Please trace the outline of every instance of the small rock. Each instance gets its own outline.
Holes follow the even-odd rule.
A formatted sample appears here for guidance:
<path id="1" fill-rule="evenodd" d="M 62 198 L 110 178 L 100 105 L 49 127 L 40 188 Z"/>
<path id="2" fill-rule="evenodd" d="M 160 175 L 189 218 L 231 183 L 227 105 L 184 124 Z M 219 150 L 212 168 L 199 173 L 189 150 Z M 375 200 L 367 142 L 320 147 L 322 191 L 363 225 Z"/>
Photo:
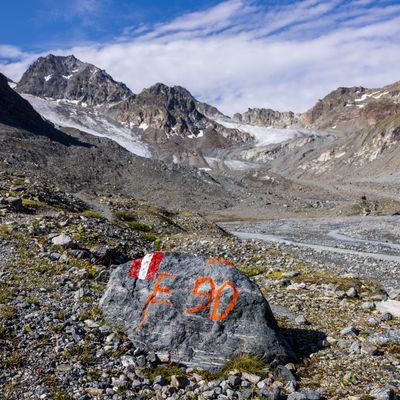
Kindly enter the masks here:
<path id="1" fill-rule="evenodd" d="M 299 325 L 304 325 L 308 324 L 308 322 L 306 318 L 302 315 L 300 315 L 295 318 L 295 323 Z"/>
<path id="2" fill-rule="evenodd" d="M 179 389 L 182 388 L 184 388 L 190 384 L 190 383 L 189 379 L 185 376 L 181 375 L 172 375 L 171 378 L 171 385 Z"/>
<path id="3" fill-rule="evenodd" d="M 287 400 L 317 400 L 321 399 L 321 397 L 320 393 L 313 391 L 303 391 L 301 392 L 296 392 L 289 394 Z"/>
<path id="4" fill-rule="evenodd" d="M 370 310 L 375 308 L 375 303 L 373 302 L 365 302 L 361 304 L 361 308 L 365 310 Z"/>
<path id="5" fill-rule="evenodd" d="M 378 400 L 395 400 L 396 397 L 395 394 L 394 390 L 390 388 L 386 389 L 382 389 L 378 388 L 379 389 L 375 389 L 370 392 L 370 396 Z"/>
<path id="6" fill-rule="evenodd" d="M 356 328 L 352 326 L 348 327 L 347 327 L 341 330 L 340 333 L 341 336 L 354 336 L 352 337 L 358 336 L 360 332 L 359 329 Z"/>
<path id="7" fill-rule="evenodd" d="M 67 248 L 71 247 L 73 243 L 72 239 L 69 236 L 62 234 L 61 235 L 54 237 L 51 241 L 53 245 L 56 245 L 61 246 Z"/>
<path id="8" fill-rule="evenodd" d="M 242 372 L 242 379 L 244 379 L 252 383 L 253 384 L 257 384 L 261 379 L 261 377 L 255 374 L 248 373 L 244 372 L 243 374 Z"/>
<path id="9" fill-rule="evenodd" d="M 355 288 L 353 287 L 346 291 L 347 298 L 348 297 L 352 298 L 357 297 L 357 292 Z"/>
<path id="10" fill-rule="evenodd" d="M 241 378 L 235 375 L 230 375 L 228 379 L 229 384 L 233 387 L 238 387 L 241 383 Z"/>

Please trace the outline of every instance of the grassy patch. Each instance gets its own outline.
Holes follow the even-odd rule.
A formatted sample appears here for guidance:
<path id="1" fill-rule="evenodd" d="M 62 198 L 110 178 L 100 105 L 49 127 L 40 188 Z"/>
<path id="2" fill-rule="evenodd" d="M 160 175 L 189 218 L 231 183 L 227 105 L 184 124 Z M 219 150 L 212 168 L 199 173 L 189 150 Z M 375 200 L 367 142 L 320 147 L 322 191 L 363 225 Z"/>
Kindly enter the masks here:
<path id="1" fill-rule="evenodd" d="M 2 362 L 3 367 L 6 369 L 12 369 L 14 370 L 19 368 L 23 363 L 23 358 L 21 354 L 17 351 L 13 351 L 9 357 L 5 358 Z"/>
<path id="2" fill-rule="evenodd" d="M 102 213 L 100 211 L 90 210 L 86 210 L 81 213 L 85 216 L 93 218 L 100 218 L 102 217 Z"/>
<path id="3" fill-rule="evenodd" d="M 153 228 L 146 224 L 145 224 L 135 221 L 127 221 L 126 224 L 129 228 L 143 232 L 150 232 L 152 229 Z"/>
<path id="4" fill-rule="evenodd" d="M 129 222 L 136 221 L 136 215 L 128 211 L 123 211 L 119 210 L 121 211 L 116 211 L 114 215 L 115 215 L 115 218 L 121 221 Z"/>
<path id="5" fill-rule="evenodd" d="M 250 355 L 242 355 L 229 360 L 219 371 L 213 372 L 202 370 L 196 370 L 195 372 L 202 376 L 205 380 L 210 381 L 216 379 L 222 378 L 226 378 L 233 371 L 241 373 L 245 372 L 254 374 L 262 377 L 266 375 L 266 369 L 267 365 L 258 357 Z"/>
<path id="6" fill-rule="evenodd" d="M 0 307 L 0 318 L 2 318 L 8 320 L 14 319 L 16 316 L 15 308 L 9 305 L 4 305 Z"/>
<path id="7" fill-rule="evenodd" d="M 141 234 L 142 238 L 148 241 L 155 242 L 157 241 L 157 236 L 152 233 L 148 232 L 142 232 Z"/>
<path id="8" fill-rule="evenodd" d="M 180 375 L 184 372 L 182 370 L 179 366 L 172 364 L 168 364 L 170 365 L 159 365 L 155 368 L 144 371 L 145 375 L 150 379 L 153 380 L 158 376 L 162 376 L 164 380 L 168 381 L 170 380 L 172 375 Z"/>
<path id="9" fill-rule="evenodd" d="M 23 206 L 26 207 L 44 207 L 51 208 L 51 206 L 46 203 L 42 202 L 38 200 L 27 199 L 23 198 L 22 201 Z"/>
<path id="10" fill-rule="evenodd" d="M 102 310 L 98 307 L 96 306 L 85 310 L 80 314 L 80 318 L 82 321 L 90 319 L 96 321 L 103 320 L 103 315 Z"/>
<path id="11" fill-rule="evenodd" d="M 264 267 L 258 266 L 240 266 L 238 269 L 243 273 L 248 276 L 251 277 L 255 276 L 260 275 L 266 272 Z"/>

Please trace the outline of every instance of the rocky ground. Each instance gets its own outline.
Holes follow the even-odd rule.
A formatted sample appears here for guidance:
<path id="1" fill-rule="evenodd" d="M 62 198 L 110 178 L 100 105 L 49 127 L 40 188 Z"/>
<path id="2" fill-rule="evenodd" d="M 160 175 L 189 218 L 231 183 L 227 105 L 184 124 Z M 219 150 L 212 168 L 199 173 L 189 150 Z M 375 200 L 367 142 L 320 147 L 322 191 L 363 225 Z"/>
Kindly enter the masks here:
<path id="1" fill-rule="evenodd" d="M 3 174 L 0 179 L 1 224 L 0 229 L 0 399 L 196 399 L 246 399 L 250 398 L 289 399 L 394 399 L 399 395 L 400 373 L 400 321 L 388 313 L 379 313 L 374 307 L 389 295 L 374 283 L 350 275 L 336 274 L 321 263 L 292 257 L 282 246 L 238 240 L 193 212 L 172 212 L 145 202 L 114 196 L 89 199 L 83 195 L 79 199 L 54 187 L 20 177 Z M 298 354 L 298 363 L 285 365 L 266 365 L 250 356 L 232 360 L 221 372 L 213 373 L 165 363 L 156 356 L 132 345 L 119 328 L 105 323 L 98 302 L 105 289 L 112 266 L 140 256 L 154 249 L 171 250 L 203 255 L 230 258 L 234 264 L 258 283 L 271 305 L 283 332 Z"/>

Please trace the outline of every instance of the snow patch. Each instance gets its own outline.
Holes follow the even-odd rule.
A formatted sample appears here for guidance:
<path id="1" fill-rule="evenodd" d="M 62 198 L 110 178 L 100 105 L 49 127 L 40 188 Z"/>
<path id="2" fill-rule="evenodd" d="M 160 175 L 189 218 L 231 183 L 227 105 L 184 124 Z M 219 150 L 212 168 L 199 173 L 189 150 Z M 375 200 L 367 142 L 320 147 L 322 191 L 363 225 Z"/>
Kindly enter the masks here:
<path id="1" fill-rule="evenodd" d="M 76 105 L 80 101 L 58 100 L 47 100 L 31 95 L 23 94 L 22 96 L 28 101 L 38 113 L 55 124 L 60 126 L 74 128 L 98 137 L 105 137 L 114 141 L 132 153 L 143 157 L 150 158 L 151 154 L 146 145 L 142 143 L 137 133 L 123 126 L 117 122 L 96 113 L 91 113 L 82 110 Z"/>
<path id="2" fill-rule="evenodd" d="M 9 87 L 13 89 L 15 88 L 17 84 L 14 82 L 8 82 Z"/>
<path id="3" fill-rule="evenodd" d="M 46 76 L 44 77 L 46 78 L 44 78 L 46 82 L 50 80 L 51 79 L 53 75 L 51 74 Z"/>
<path id="4" fill-rule="evenodd" d="M 282 142 L 295 138 L 301 134 L 306 132 L 305 130 L 289 129 L 284 129 L 268 127 L 263 127 L 247 124 L 237 122 L 225 117 L 214 117 L 213 120 L 223 126 L 230 129 L 236 129 L 243 132 L 247 133 L 254 137 L 256 142 L 256 146 L 265 146 L 270 144 L 274 144 Z"/>

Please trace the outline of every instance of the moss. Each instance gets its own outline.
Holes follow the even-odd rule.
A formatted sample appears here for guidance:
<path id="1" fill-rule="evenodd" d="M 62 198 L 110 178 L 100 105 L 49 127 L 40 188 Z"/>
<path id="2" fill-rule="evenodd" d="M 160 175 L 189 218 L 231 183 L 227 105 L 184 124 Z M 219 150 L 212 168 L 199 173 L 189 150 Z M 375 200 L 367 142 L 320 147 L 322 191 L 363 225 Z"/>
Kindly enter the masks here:
<path id="1" fill-rule="evenodd" d="M 86 210 L 84 211 L 83 211 L 82 215 L 92 218 L 100 218 L 102 217 L 102 213 L 100 211 L 90 210 Z"/>
<path id="2" fill-rule="evenodd" d="M 240 266 L 238 269 L 243 273 L 248 276 L 251 277 L 263 274 L 264 272 L 265 274 L 265 269 L 264 267 L 256 266 Z"/>
<path id="3" fill-rule="evenodd" d="M 48 205 L 49 204 L 37 200 L 27 199 L 23 198 L 22 201 L 23 206 L 26 207 L 37 207 L 52 208 L 52 206 Z"/>
<path id="4" fill-rule="evenodd" d="M 136 221 L 136 215 L 128 211 L 123 211 L 119 210 L 121 211 L 116 211 L 114 215 L 115 215 L 115 218 L 121 221 L 127 221 L 129 222 Z"/>
<path id="5" fill-rule="evenodd" d="M 13 181 L 13 185 L 16 185 L 21 186 L 25 184 L 26 183 L 24 178 L 15 178 Z"/>
<path id="6" fill-rule="evenodd" d="M 150 226 L 136 221 L 127 221 L 126 224 L 129 228 L 143 232 L 149 232 L 153 229 Z"/>
<path id="7" fill-rule="evenodd" d="M 152 233 L 148 232 L 142 232 L 141 235 L 142 238 L 148 241 L 154 242 L 157 241 L 157 236 Z"/>

